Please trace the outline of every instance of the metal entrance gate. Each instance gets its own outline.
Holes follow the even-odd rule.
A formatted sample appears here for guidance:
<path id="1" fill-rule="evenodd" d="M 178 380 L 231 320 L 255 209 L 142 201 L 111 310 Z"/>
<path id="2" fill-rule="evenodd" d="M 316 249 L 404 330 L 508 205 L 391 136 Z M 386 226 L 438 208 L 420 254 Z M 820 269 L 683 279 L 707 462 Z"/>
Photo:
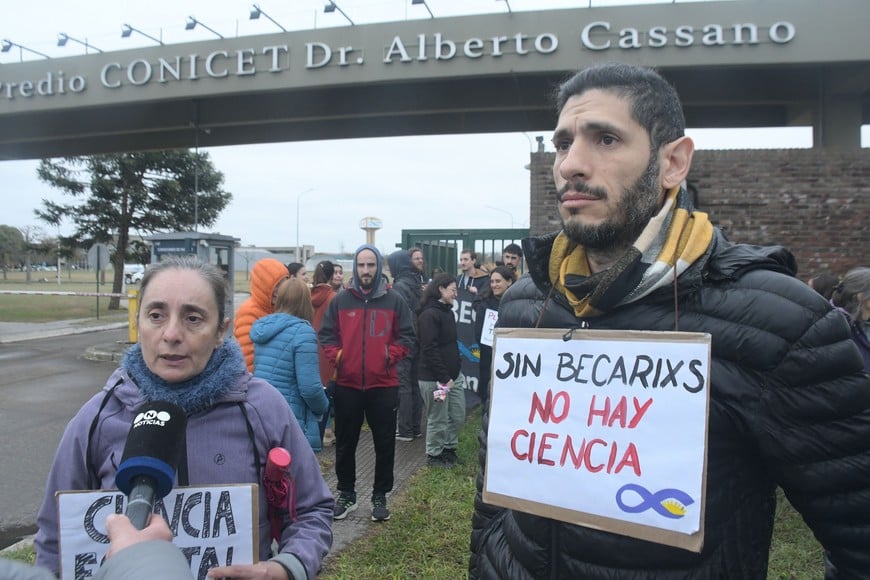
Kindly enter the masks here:
<path id="1" fill-rule="evenodd" d="M 440 272 L 458 273 L 459 253 L 464 249 L 472 249 L 478 254 L 478 261 L 482 264 L 501 261 L 501 255 L 504 247 L 512 243 L 519 244 L 522 239 L 529 236 L 529 230 L 521 227 L 511 229 L 427 229 L 403 230 L 401 248 L 406 249 L 419 246 L 423 251 L 428 275 Z"/>

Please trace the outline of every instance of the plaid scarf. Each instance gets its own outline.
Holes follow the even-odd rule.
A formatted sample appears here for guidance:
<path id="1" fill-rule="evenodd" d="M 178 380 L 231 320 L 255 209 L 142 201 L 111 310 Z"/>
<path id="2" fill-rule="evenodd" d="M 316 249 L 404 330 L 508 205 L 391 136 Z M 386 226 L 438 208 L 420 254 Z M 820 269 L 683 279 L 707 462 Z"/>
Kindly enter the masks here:
<path id="1" fill-rule="evenodd" d="M 693 211 L 685 189 L 676 186 L 668 192 L 662 209 L 650 221 L 635 242 L 617 262 L 608 269 L 594 274 L 590 272 L 584 248 L 569 239 L 563 231 L 555 239 L 550 255 L 549 276 L 554 288 L 566 296 L 577 317 L 598 316 L 618 306 L 633 302 L 670 283 L 705 253 L 712 239 L 713 227 L 706 213 Z"/>

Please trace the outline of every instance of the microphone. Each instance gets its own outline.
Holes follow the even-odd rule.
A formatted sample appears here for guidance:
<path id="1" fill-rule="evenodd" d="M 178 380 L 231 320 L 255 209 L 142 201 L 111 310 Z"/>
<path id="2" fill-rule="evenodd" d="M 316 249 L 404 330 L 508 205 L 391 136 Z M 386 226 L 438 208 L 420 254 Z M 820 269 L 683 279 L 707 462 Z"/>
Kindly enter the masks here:
<path id="1" fill-rule="evenodd" d="M 187 417 L 185 411 L 176 405 L 165 401 L 149 401 L 139 407 L 127 438 L 121 462 L 115 475 L 115 485 L 129 498 L 125 512 L 136 529 L 144 529 L 152 512 L 155 500 L 165 497 L 172 489 L 176 467 L 179 461 L 182 445 L 185 440 Z"/>

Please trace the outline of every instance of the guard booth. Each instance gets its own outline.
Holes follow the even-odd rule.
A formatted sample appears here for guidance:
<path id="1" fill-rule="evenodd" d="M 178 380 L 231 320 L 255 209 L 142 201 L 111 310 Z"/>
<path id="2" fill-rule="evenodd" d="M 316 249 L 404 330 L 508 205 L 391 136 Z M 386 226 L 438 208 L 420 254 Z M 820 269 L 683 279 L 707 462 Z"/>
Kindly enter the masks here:
<path id="1" fill-rule="evenodd" d="M 240 239 L 231 236 L 198 232 L 171 232 L 155 234 L 148 238 L 152 245 L 151 256 L 151 263 L 156 263 L 169 256 L 193 255 L 206 262 L 218 266 L 224 273 L 228 286 L 226 310 L 227 315 L 231 320 L 234 316 L 234 296 L 235 248 L 239 245 Z"/>

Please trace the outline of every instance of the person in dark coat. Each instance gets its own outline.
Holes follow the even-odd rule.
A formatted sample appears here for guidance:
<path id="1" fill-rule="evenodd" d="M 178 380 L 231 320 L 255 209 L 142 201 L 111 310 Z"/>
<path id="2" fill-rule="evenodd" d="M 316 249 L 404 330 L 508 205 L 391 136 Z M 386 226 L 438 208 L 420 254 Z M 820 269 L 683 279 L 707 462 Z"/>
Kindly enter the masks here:
<path id="1" fill-rule="evenodd" d="M 397 415 L 397 423 L 396 440 L 406 442 L 422 436 L 422 421 L 423 403 L 418 386 L 417 363 L 419 348 L 416 342 L 410 354 L 399 362 L 397 368 L 399 376 L 399 405 Z M 387 257 L 387 262 L 393 279 L 392 290 L 402 298 L 412 313 L 412 320 L 416 333 L 417 323 L 417 313 L 423 291 L 420 271 L 414 266 L 410 251 L 398 250 Z"/>
<path id="2" fill-rule="evenodd" d="M 795 276 L 796 262 L 785 248 L 731 244 L 706 215 L 694 209 L 685 185 L 695 146 L 684 133 L 685 122 L 677 93 L 658 73 L 640 66 L 605 63 L 583 70 L 561 85 L 557 95 L 558 122 L 553 136 L 555 197 L 562 223 L 561 231 L 522 241 L 528 273 L 505 294 L 499 310 L 499 327 L 697 332 L 711 334 L 708 422 L 705 441 L 706 496 L 701 517 L 703 544 L 696 552 L 601 529 L 558 520 L 537 510 L 500 507 L 483 502 L 489 436 L 521 426 L 501 423 L 495 406 L 483 420 L 469 570 L 470 579 L 516 578 L 653 579 L 753 579 L 766 578 L 778 485 L 830 556 L 837 578 L 870 578 L 870 382 L 843 316 Z"/>
<path id="3" fill-rule="evenodd" d="M 419 387 L 427 414 L 426 449 L 428 466 L 451 467 L 461 462 L 456 452 L 460 430 L 465 419 L 464 377 L 461 372 L 461 360 L 457 340 L 457 333 L 452 307 L 457 295 L 456 282 L 450 274 L 444 273 L 435 276 L 424 292 L 421 301 L 421 309 L 418 319 L 420 354 L 418 369 Z"/>
<path id="4" fill-rule="evenodd" d="M 492 311 L 497 316 L 501 300 L 504 294 L 517 278 L 515 268 L 505 265 L 503 266 L 496 266 L 490 274 L 490 283 L 474 301 L 472 307 L 475 313 L 475 336 L 480 349 L 479 367 L 478 393 L 483 409 L 488 405 L 492 360 L 492 346 L 482 342 L 482 335 L 488 311 Z"/>

